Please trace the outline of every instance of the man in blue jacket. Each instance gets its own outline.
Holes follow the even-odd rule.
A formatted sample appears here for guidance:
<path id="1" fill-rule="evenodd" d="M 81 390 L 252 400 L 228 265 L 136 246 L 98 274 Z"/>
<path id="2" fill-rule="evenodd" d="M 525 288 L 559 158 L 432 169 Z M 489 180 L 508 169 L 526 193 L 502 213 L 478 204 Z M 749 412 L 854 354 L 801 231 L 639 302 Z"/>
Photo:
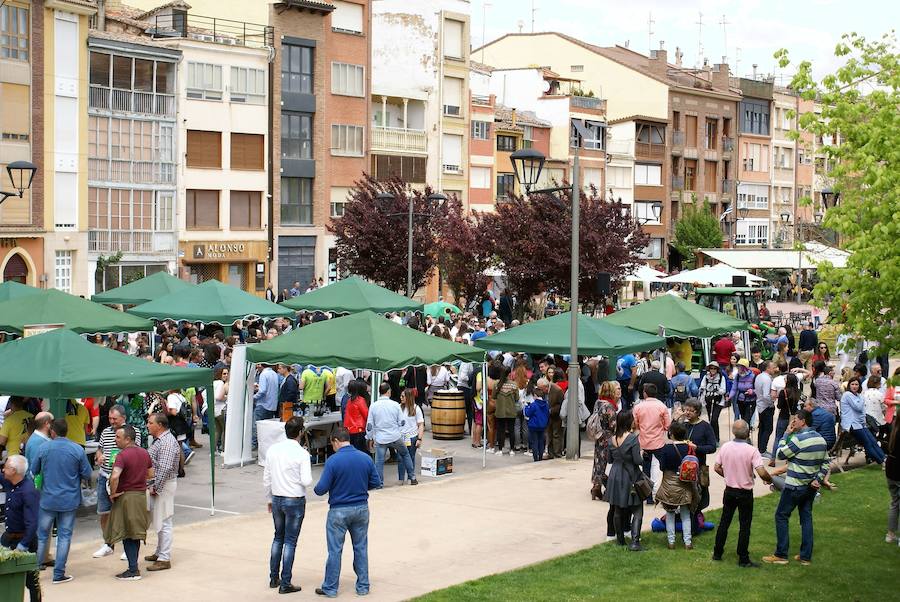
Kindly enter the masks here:
<path id="1" fill-rule="evenodd" d="M 320 478 L 313 491 L 320 496 L 328 493 L 329 510 L 326 522 L 326 537 L 328 554 L 322 586 L 315 590 L 316 594 L 332 598 L 337 596 L 341 566 L 341 557 L 347 531 L 350 532 L 354 555 L 353 566 L 357 576 L 356 591 L 357 595 L 367 595 L 369 590 L 367 536 L 369 519 L 368 500 L 368 490 L 381 488 L 382 484 L 371 457 L 351 446 L 349 430 L 339 426 L 331 434 L 331 444 L 335 453 L 327 460 Z"/>
<path id="2" fill-rule="evenodd" d="M 0 538 L 0 546 L 24 552 L 37 552 L 37 526 L 40 495 L 28 473 L 28 461 L 24 455 L 14 455 L 7 458 L 2 471 L 3 477 L 0 482 L 7 493 L 6 500 L 6 529 Z M 35 602 L 41 599 L 38 570 L 26 573 L 26 586 L 29 591 L 31 601 Z"/>
<path id="3" fill-rule="evenodd" d="M 81 479 L 90 479 L 92 472 L 83 448 L 79 445 L 67 439 L 68 427 L 66 419 L 61 418 L 53 420 L 51 432 L 52 440 L 43 445 L 33 468 L 33 473 L 43 475 L 42 491 L 38 521 L 38 539 L 37 558 L 45 558 L 52 525 L 56 522 L 58 535 L 57 544 L 57 553 L 53 573 L 53 584 L 69 582 L 74 578 L 65 574 L 65 567 L 71 541 L 76 511 L 81 502 Z"/>

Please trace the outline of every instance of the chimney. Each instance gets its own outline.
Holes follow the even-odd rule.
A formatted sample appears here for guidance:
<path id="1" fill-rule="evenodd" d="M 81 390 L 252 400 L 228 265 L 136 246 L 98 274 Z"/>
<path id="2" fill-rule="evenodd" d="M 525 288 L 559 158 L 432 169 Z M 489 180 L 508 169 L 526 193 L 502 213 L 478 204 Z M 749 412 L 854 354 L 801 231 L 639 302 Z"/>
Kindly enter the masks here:
<path id="1" fill-rule="evenodd" d="M 755 80 L 757 79 L 757 72 L 758 64 L 754 63 L 752 66 L 753 71 L 752 72 L 752 79 Z"/>
<path id="2" fill-rule="evenodd" d="M 681 50 L 680 51 L 680 47 L 676 46 L 675 59 L 675 63 L 678 68 L 682 67 L 682 62 L 683 54 Z"/>
<path id="3" fill-rule="evenodd" d="M 516 108 L 512 108 L 511 111 L 511 124 L 514 128 L 516 126 L 517 118 Z"/>
<path id="4" fill-rule="evenodd" d="M 730 89 L 730 76 L 729 65 L 724 62 L 714 66 L 711 76 L 711 81 L 713 88 L 718 90 L 727 91 Z"/>
<path id="5" fill-rule="evenodd" d="M 651 52 L 649 64 L 650 70 L 655 74 L 664 77 L 666 77 L 668 73 L 667 52 L 664 48 L 664 41 L 660 40 L 659 44 L 660 48 Z"/>
<path id="6" fill-rule="evenodd" d="M 105 31 L 106 0 L 97 0 L 98 7 L 97 18 L 97 29 L 100 31 Z"/>

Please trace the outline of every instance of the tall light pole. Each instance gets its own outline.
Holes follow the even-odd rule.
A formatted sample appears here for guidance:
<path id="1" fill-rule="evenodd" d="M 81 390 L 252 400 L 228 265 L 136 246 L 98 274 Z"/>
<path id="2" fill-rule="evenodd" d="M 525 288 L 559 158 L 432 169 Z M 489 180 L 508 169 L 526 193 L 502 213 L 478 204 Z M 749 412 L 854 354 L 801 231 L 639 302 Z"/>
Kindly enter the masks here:
<path id="1" fill-rule="evenodd" d="M 567 407 L 566 432 L 566 458 L 571 461 L 578 458 L 580 450 L 580 438 L 578 410 L 578 395 L 580 379 L 580 368 L 578 360 L 578 346 L 577 337 L 579 308 L 579 246 L 580 201 L 579 172 L 579 158 L 576 146 L 573 162 L 573 174 L 570 186 L 535 190 L 534 194 L 551 194 L 568 191 L 571 195 L 572 214 L 570 288 L 570 358 L 568 370 L 569 393 Z M 516 150 L 510 158 L 517 180 L 528 195 L 531 189 L 537 182 L 546 158 L 541 152 L 532 148 Z"/>
<path id="2" fill-rule="evenodd" d="M 407 296 L 412 298 L 415 292 L 413 280 L 413 237 L 414 217 L 428 217 L 430 214 L 424 213 L 415 214 L 414 209 L 414 204 L 415 196 L 412 194 L 407 194 L 408 202 L 408 210 L 406 214 L 408 218 L 407 229 L 408 238 L 407 251 Z M 389 206 L 396 198 L 394 194 L 383 190 L 375 195 L 376 201 L 383 206 Z M 430 203 L 436 203 L 440 204 L 446 201 L 447 197 L 440 193 L 432 193 L 426 196 L 426 200 Z M 404 215 L 403 213 L 388 213 L 386 217 L 394 217 Z"/>

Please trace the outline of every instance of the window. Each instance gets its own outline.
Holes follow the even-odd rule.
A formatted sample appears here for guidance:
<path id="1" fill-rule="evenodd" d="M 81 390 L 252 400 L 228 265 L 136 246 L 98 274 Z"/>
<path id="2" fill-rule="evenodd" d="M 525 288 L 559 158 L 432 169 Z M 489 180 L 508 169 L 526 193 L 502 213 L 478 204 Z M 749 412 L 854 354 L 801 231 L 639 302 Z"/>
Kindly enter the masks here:
<path id="1" fill-rule="evenodd" d="M 281 153 L 282 159 L 299 159 L 312 160 L 312 115 L 303 113 L 281 112 Z"/>
<path id="2" fill-rule="evenodd" d="M 704 191 L 713 193 L 717 191 L 717 170 L 718 164 L 714 161 L 704 161 Z"/>
<path id="3" fill-rule="evenodd" d="M 697 115 L 685 115 L 685 146 L 692 148 L 697 148 Z"/>
<path id="4" fill-rule="evenodd" d="M 222 99 L 223 86 L 222 77 L 222 66 L 213 64 L 192 62 L 188 62 L 187 69 L 187 97 L 195 99 L 218 100 Z M 120 57 L 113 57 L 117 59 Z"/>
<path id="5" fill-rule="evenodd" d="M 0 83 L 0 97 L 3 109 L 0 113 L 0 132 L 7 138 L 13 138 L 9 134 L 28 137 L 31 111 L 30 91 L 29 86 L 9 83 Z"/>
<path id="6" fill-rule="evenodd" d="M 451 77 L 444 77 L 443 81 L 444 85 L 443 96 L 443 111 L 444 115 L 455 116 L 461 116 L 461 111 L 463 80 L 459 78 Z"/>
<path id="7" fill-rule="evenodd" d="M 282 91 L 288 93 L 313 94 L 313 48 L 302 46 L 282 44 Z"/>
<path id="8" fill-rule="evenodd" d="M 525 125 L 526 126 L 522 126 L 523 130 L 522 148 L 528 149 L 533 147 L 533 127 Z"/>
<path id="9" fill-rule="evenodd" d="M 443 171 L 446 173 L 451 173 L 462 174 L 462 145 L 463 135 L 444 134 L 442 139 Z"/>
<path id="10" fill-rule="evenodd" d="M 736 244 L 751 245 L 759 245 L 766 246 L 768 243 L 768 237 L 769 225 L 767 221 L 761 220 L 738 220 L 735 238 Z"/>
<path id="11" fill-rule="evenodd" d="M 372 173 L 376 180 L 384 181 L 393 177 L 397 177 L 407 182 L 416 183 L 424 183 L 426 179 L 426 157 L 385 155 L 380 155 L 372 154 Z"/>
<path id="12" fill-rule="evenodd" d="M 502 151 L 512 152 L 517 150 L 517 141 L 514 136 L 506 135 L 497 135 L 497 150 Z"/>
<path id="13" fill-rule="evenodd" d="M 716 119 L 706 119 L 705 144 L 705 148 L 709 150 L 713 150 L 717 149 L 717 145 L 718 137 L 717 133 L 718 125 Z"/>
<path id="14" fill-rule="evenodd" d="M 265 170 L 265 165 L 264 154 L 265 150 L 264 135 L 260 134 L 231 133 L 231 161 L 230 165 L 231 169 L 246 170 Z"/>
<path id="15" fill-rule="evenodd" d="M 190 189 L 186 191 L 186 227 L 189 229 L 219 229 L 219 190 L 194 190 Z"/>
<path id="16" fill-rule="evenodd" d="M 582 179 L 581 186 L 584 190 L 589 192 L 592 186 L 600 197 L 604 197 L 604 192 L 602 182 L 602 170 L 598 168 L 582 168 Z"/>
<path id="17" fill-rule="evenodd" d="M 769 135 L 769 116 L 770 109 L 769 102 L 764 100 L 746 99 L 741 101 L 741 119 L 740 124 L 741 132 L 760 135 Z"/>
<path id="18" fill-rule="evenodd" d="M 662 259 L 662 251 L 664 239 L 660 238 L 650 238 L 647 246 L 642 251 L 639 256 L 641 259 Z"/>
<path id="19" fill-rule="evenodd" d="M 344 208 L 350 194 L 350 188 L 346 187 L 331 187 L 331 210 L 330 214 L 332 218 L 344 216 Z"/>
<path id="20" fill-rule="evenodd" d="M 29 50 L 29 11 L 25 8 L 2 4 L 0 8 L 0 58 L 4 58 L 27 61 Z"/>
<path id="21" fill-rule="evenodd" d="M 515 175 L 510 173 L 498 173 L 496 178 L 497 186 L 497 194 L 496 199 L 499 201 L 507 201 L 514 195 Z"/>
<path id="22" fill-rule="evenodd" d="M 361 97 L 365 96 L 365 70 L 363 66 L 336 62 L 332 62 L 332 73 L 331 92 L 334 94 Z"/>
<path id="23" fill-rule="evenodd" d="M 231 102 L 240 102 L 250 104 L 265 104 L 266 92 L 266 70 L 238 67 L 231 67 L 230 98 Z"/>
<path id="24" fill-rule="evenodd" d="M 478 189 L 491 189 L 491 167 L 470 167 L 470 187 Z"/>
<path id="25" fill-rule="evenodd" d="M 580 148 L 602 150 L 605 148 L 605 138 L 606 124 L 595 121 L 572 118 L 570 122 L 570 144 L 572 148 Z"/>
<path id="26" fill-rule="evenodd" d="M 696 191 L 697 160 L 685 159 L 685 190 L 692 191 Z"/>
<path id="27" fill-rule="evenodd" d="M 643 223 L 646 219 L 646 224 L 653 225 L 657 225 L 661 224 L 662 212 L 659 220 L 654 215 L 653 209 L 654 201 L 635 201 L 632 208 L 632 214 L 633 218 Z"/>
<path id="28" fill-rule="evenodd" d="M 187 135 L 187 154 L 186 163 L 187 167 L 198 168 L 221 168 L 222 164 L 221 158 L 222 154 L 221 149 L 221 132 L 217 132 L 196 130 L 188 130 Z"/>
<path id="29" fill-rule="evenodd" d="M 331 3 L 336 7 L 332 14 L 332 29 L 336 31 L 355 33 L 359 34 L 363 33 L 363 8 L 361 5 L 339 0 L 335 0 Z"/>
<path id="30" fill-rule="evenodd" d="M 634 169 L 634 185 L 650 185 L 657 186 L 661 185 L 661 165 L 653 164 L 635 164 Z"/>
<path id="31" fill-rule="evenodd" d="M 312 178 L 281 177 L 281 225 L 311 225 L 313 220 Z"/>
<path id="32" fill-rule="evenodd" d="M 636 142 L 648 144 L 654 144 L 665 145 L 665 126 L 659 125 L 655 125 L 640 123 L 636 123 Z"/>
<path id="33" fill-rule="evenodd" d="M 738 188 L 738 208 L 745 207 L 751 209 L 768 210 L 769 206 L 769 189 L 767 185 L 763 185 L 747 184 L 741 183 Z"/>
<path id="34" fill-rule="evenodd" d="M 261 228 L 261 192 L 257 191 L 233 191 L 230 192 L 230 228 L 236 230 L 252 230 Z"/>
<path id="35" fill-rule="evenodd" d="M 337 156 L 352 156 L 359 157 L 364 155 L 364 148 L 363 135 L 364 129 L 362 126 L 333 124 L 331 127 L 332 140 L 331 145 L 331 154 Z"/>
<path id="36" fill-rule="evenodd" d="M 460 59 L 464 58 L 463 30 L 464 28 L 462 22 L 450 19 L 444 19 L 444 42 L 443 57 Z"/>
<path id="37" fill-rule="evenodd" d="M 489 140 L 491 123 L 485 121 L 472 121 L 472 138 L 478 140 Z"/>
<path id="38" fill-rule="evenodd" d="M 164 232 L 170 232 L 174 230 L 173 218 L 174 214 L 174 198 L 172 193 L 166 192 L 158 192 L 155 201 L 154 211 L 153 230 Z"/>
<path id="39" fill-rule="evenodd" d="M 768 158 L 769 146 L 749 143 L 744 143 L 743 164 L 744 171 L 768 172 Z"/>
<path id="40" fill-rule="evenodd" d="M 570 67 L 570 71 L 573 72 L 583 72 L 584 70 L 584 65 L 571 65 Z"/>
<path id="41" fill-rule="evenodd" d="M 64 292 L 71 293 L 72 275 L 72 259 L 73 251 L 67 250 L 57 250 L 55 253 L 55 272 L 54 287 L 59 290 Z"/>
<path id="42" fill-rule="evenodd" d="M 542 170 L 535 188 L 539 189 L 560 186 L 565 182 L 566 178 L 565 170 L 561 168 L 553 168 L 545 166 Z"/>
<path id="43" fill-rule="evenodd" d="M 632 177 L 631 168 L 627 167 L 609 166 L 607 168 L 607 182 L 608 186 L 616 188 L 631 188 L 632 184 Z"/>
<path id="44" fill-rule="evenodd" d="M 792 169 L 792 149 L 785 147 L 775 147 L 775 167 L 783 169 Z"/>

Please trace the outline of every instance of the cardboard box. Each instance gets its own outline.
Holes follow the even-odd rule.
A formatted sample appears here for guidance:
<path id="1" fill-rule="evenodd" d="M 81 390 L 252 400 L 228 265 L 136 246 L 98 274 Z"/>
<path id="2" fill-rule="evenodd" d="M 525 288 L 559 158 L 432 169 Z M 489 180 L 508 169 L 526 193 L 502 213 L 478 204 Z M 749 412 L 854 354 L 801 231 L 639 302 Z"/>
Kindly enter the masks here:
<path id="1" fill-rule="evenodd" d="M 436 448 L 426 450 L 422 453 L 421 468 L 421 476 L 437 477 L 453 473 L 453 455 L 445 450 Z"/>

